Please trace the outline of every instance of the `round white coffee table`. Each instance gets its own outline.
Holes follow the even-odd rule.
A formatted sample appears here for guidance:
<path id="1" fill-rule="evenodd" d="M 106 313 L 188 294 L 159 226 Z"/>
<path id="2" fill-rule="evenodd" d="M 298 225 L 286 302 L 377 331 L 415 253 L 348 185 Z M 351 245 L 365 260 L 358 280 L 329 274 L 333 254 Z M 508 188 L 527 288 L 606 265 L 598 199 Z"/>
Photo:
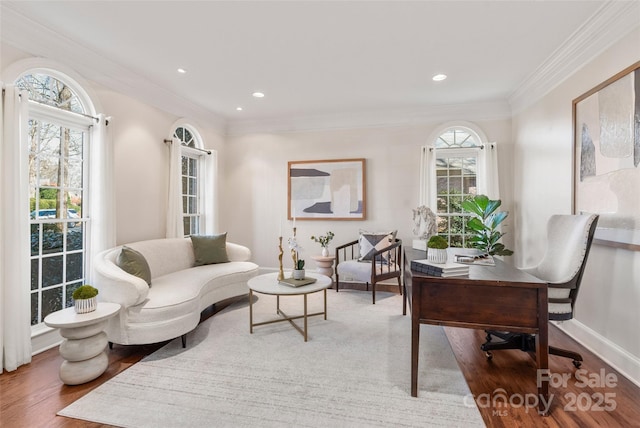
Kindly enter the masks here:
<path id="1" fill-rule="evenodd" d="M 81 314 L 76 313 L 73 307 L 68 308 L 49 314 L 44 320 L 46 325 L 53 328 L 60 328 L 60 334 L 64 338 L 59 348 L 60 355 L 65 359 L 60 368 L 59 377 L 66 385 L 76 385 L 88 382 L 98 377 L 107 370 L 108 364 L 107 346 L 108 342 L 107 336 L 104 331 L 109 318 L 114 316 L 119 312 L 121 305 L 114 303 L 99 302 L 95 311 Z"/>
<path id="2" fill-rule="evenodd" d="M 324 315 L 324 319 L 327 320 L 327 309 L 326 290 L 331 286 L 332 282 L 331 278 L 321 274 L 315 273 L 306 273 L 306 278 L 311 277 L 317 280 L 312 284 L 296 287 L 279 283 L 277 278 L 279 273 L 277 272 L 257 276 L 252 278 L 248 281 L 249 291 L 249 304 L 250 332 L 252 335 L 254 327 L 278 322 L 287 321 L 304 337 L 305 343 L 308 339 L 307 328 L 307 318 L 313 316 Z M 256 323 L 253 322 L 253 292 L 276 296 L 276 313 L 282 317 L 272 320 Z M 293 316 L 286 315 L 280 308 L 280 296 L 293 296 L 295 295 L 303 295 L 304 301 L 304 310 L 303 315 Z M 309 314 L 307 308 L 307 294 L 323 291 L 324 295 L 324 307 L 323 312 Z M 301 329 L 293 320 L 303 318 L 303 329 Z"/>

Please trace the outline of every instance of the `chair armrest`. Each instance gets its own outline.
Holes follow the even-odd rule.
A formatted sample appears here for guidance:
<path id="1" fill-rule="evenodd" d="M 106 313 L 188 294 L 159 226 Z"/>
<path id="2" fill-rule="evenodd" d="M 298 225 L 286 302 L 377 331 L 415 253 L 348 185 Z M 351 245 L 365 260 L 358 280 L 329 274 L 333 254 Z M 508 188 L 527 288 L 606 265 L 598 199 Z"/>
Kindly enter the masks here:
<path id="1" fill-rule="evenodd" d="M 373 253 L 371 258 L 372 274 L 372 282 L 375 282 L 397 276 L 402 269 L 402 240 L 396 239 L 395 243 L 392 244 Z M 381 263 L 382 259 L 387 260 L 387 263 Z M 380 268 L 378 272 L 376 264 L 380 265 Z"/>
<path id="2" fill-rule="evenodd" d="M 359 240 L 355 240 L 336 247 L 335 251 L 336 259 L 335 263 L 337 267 L 341 260 L 346 261 L 356 259 L 360 256 L 359 251 L 355 253 L 355 258 L 354 255 L 354 247 L 359 244 Z M 350 258 L 347 258 L 347 255 L 350 251 Z M 340 256 L 341 251 L 342 253 L 342 260 Z"/>

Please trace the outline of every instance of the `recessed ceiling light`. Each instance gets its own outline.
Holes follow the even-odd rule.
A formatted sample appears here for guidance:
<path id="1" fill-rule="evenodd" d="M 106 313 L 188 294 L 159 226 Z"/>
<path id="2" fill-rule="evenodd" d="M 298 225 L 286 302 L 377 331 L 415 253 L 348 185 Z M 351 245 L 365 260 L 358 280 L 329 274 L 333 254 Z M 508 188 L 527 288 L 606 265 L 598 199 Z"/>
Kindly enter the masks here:
<path id="1" fill-rule="evenodd" d="M 239 106 L 237 107 L 236 108 L 237 111 L 242 111 L 243 109 L 243 108 Z"/>
<path id="2" fill-rule="evenodd" d="M 251 95 L 254 95 L 252 96 L 258 98 L 262 98 L 266 95 L 264 93 L 260 92 L 255 92 Z"/>
<path id="3" fill-rule="evenodd" d="M 177 71 L 177 72 L 181 74 L 185 74 L 187 72 L 186 70 L 182 68 L 178 68 Z"/>
<path id="4" fill-rule="evenodd" d="M 447 75 L 443 74 L 437 74 L 432 77 L 433 82 L 434 81 L 442 81 L 446 79 L 447 77 Z"/>

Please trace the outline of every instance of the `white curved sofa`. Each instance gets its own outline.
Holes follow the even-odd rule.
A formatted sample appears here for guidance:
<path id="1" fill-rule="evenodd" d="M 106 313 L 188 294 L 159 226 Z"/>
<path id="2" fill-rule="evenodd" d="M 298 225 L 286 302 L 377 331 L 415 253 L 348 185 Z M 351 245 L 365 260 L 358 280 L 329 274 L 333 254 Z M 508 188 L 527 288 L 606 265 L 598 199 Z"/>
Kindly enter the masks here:
<path id="1" fill-rule="evenodd" d="M 195 257 L 191 240 L 187 238 L 143 240 L 125 245 L 142 254 L 148 263 L 151 274 L 151 287 L 144 279 L 127 273 L 116 264 L 122 245 L 99 253 L 93 263 L 94 269 L 93 285 L 99 290 L 98 301 L 119 303 L 122 307 L 118 315 L 110 319 L 106 330 L 109 342 L 120 344 L 150 344 L 172 339 L 181 336 L 185 347 L 185 335 L 199 324 L 201 311 L 213 304 L 229 298 L 248 294 L 247 281 L 258 273 L 258 266 L 250 261 L 251 251 L 243 246 L 227 242 L 226 247 L 229 262 L 194 267 Z"/>

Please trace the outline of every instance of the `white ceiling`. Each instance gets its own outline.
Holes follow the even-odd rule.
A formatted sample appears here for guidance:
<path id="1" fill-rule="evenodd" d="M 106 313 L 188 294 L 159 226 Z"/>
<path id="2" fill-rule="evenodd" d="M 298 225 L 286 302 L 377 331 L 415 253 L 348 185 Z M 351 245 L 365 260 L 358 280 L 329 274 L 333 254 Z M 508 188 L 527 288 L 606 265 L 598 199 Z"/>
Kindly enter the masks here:
<path id="1" fill-rule="evenodd" d="M 330 115 L 377 114 L 390 111 L 416 111 L 454 105 L 507 102 L 550 58 L 603 9 L 604 1 L 169 1 L 2 1 L 2 41 L 32 54 L 67 62 L 86 78 L 142 98 L 157 97 L 155 104 L 167 104 L 167 99 L 216 116 L 225 123 Z M 437 84 L 430 79 L 436 73 L 446 73 L 450 78 Z M 257 90 L 267 95 L 259 100 L 250 95 Z M 180 66 L 188 71 L 183 75 L 176 72 Z"/>

